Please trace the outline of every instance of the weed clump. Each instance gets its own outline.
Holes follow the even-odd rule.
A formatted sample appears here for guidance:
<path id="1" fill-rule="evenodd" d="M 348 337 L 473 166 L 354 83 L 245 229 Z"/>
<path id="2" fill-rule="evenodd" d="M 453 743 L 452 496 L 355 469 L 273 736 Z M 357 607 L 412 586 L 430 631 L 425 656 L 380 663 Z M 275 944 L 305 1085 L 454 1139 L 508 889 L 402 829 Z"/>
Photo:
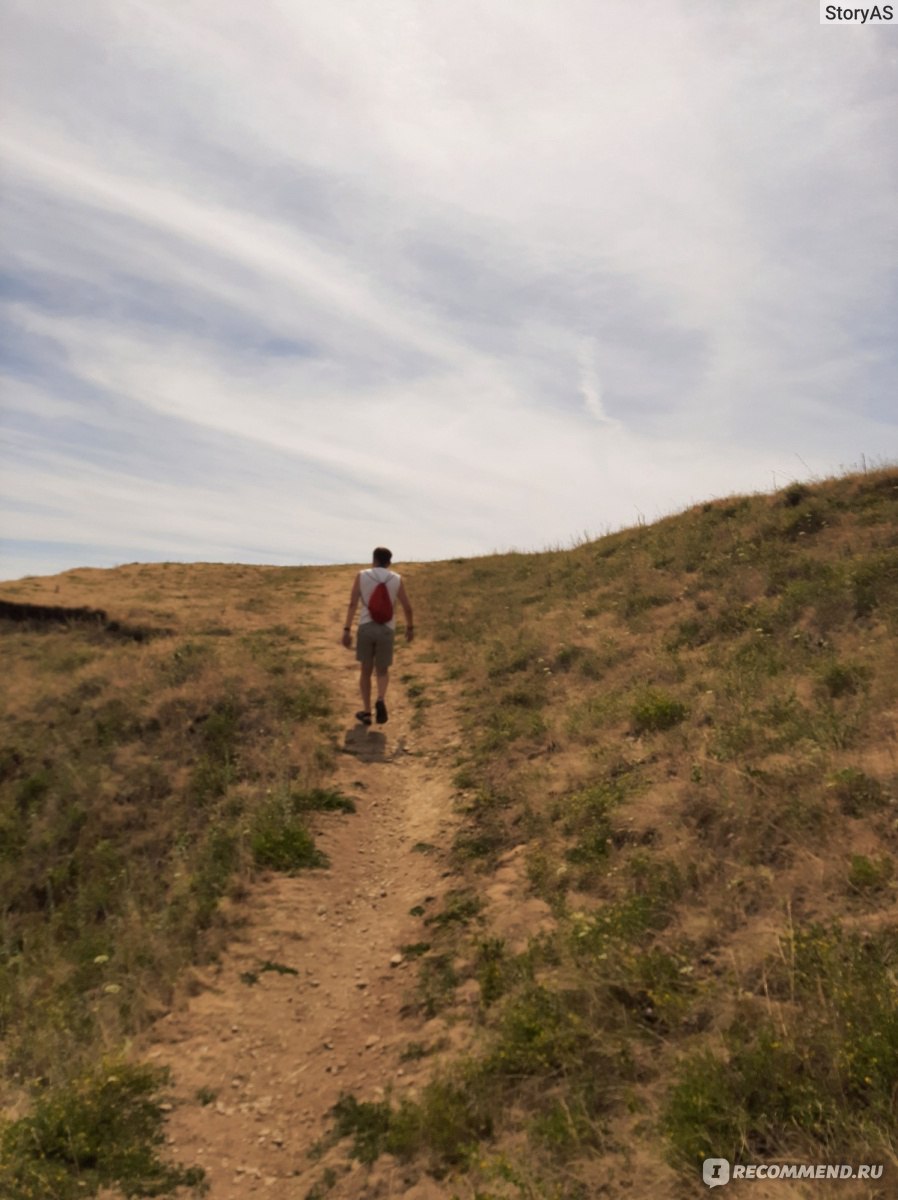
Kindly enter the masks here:
<path id="1" fill-rule="evenodd" d="M 667 730 L 682 722 L 686 718 L 688 711 L 685 704 L 659 689 L 648 688 L 643 691 L 631 705 L 630 714 L 633 732 L 638 735 L 643 733 Z"/>
<path id="2" fill-rule="evenodd" d="M 164 1112 L 157 1092 L 169 1080 L 166 1070 L 109 1061 L 94 1070 L 37 1096 L 32 1115 L 0 1126 L 0 1192 L 6 1200 L 31 1200 L 52 1196 L 56 1200 L 71 1200 L 95 1193 L 101 1187 L 117 1187 L 130 1196 L 165 1196 L 177 1187 L 203 1188 L 204 1170 L 163 1162 L 158 1153 L 164 1142 Z"/>
<path id="3" fill-rule="evenodd" d="M 324 867 L 328 865 L 327 857 L 316 848 L 312 836 L 306 827 L 298 818 L 289 802 L 285 803 L 282 797 L 274 797 L 259 808 L 255 815 L 250 836 L 250 844 L 254 861 L 260 867 L 289 872 L 304 868 Z"/>
<path id="4" fill-rule="evenodd" d="M 854 817 L 858 817 L 885 807 L 890 801 L 882 785 L 878 780 L 855 768 L 846 768 L 836 772 L 831 778 L 830 785 L 844 814 Z"/>
<path id="5" fill-rule="evenodd" d="M 335 1139 L 352 1138 L 351 1155 L 369 1166 L 382 1154 L 388 1153 L 405 1160 L 425 1151 L 440 1168 L 464 1164 L 481 1141 L 493 1135 L 493 1121 L 486 1098 L 479 1091 L 453 1081 L 437 1079 L 427 1085 L 418 1103 L 405 1099 L 395 1108 L 389 1099 L 377 1102 L 361 1102 L 351 1095 L 342 1096 L 332 1110 Z"/>
<path id="6" fill-rule="evenodd" d="M 894 861 L 886 855 L 874 861 L 865 855 L 852 855 L 847 881 L 850 890 L 859 894 L 880 893 L 888 887 L 894 874 Z"/>

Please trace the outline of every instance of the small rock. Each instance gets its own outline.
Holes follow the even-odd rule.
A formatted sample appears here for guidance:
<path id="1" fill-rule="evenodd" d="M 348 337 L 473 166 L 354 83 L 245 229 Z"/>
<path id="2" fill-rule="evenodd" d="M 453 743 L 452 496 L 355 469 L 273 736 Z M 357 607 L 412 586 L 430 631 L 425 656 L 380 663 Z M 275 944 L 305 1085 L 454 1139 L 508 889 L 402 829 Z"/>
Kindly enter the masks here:
<path id="1" fill-rule="evenodd" d="M 368 982 L 365 980 L 357 980 L 355 986 L 359 989 L 366 989 L 368 986 Z"/>
<path id="2" fill-rule="evenodd" d="M 381 1040 L 380 1036 L 376 1035 L 370 1035 L 367 1039 L 365 1044 L 366 1048 L 370 1049 L 378 1044 Z"/>
<path id="3" fill-rule="evenodd" d="M 404 961 L 403 957 L 401 953 L 396 953 L 391 957 L 390 961 L 390 965 L 394 967 L 401 965 Z"/>

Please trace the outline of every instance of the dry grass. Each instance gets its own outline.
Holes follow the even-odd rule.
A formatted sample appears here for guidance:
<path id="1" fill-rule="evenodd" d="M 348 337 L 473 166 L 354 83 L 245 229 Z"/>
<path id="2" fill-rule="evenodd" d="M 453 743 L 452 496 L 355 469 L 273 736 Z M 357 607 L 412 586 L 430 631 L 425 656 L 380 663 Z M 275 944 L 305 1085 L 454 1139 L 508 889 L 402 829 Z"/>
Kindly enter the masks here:
<path id="1" fill-rule="evenodd" d="M 4 597 L 32 603 L 103 608 L 117 620 L 147 630 L 147 640 L 136 641 L 83 625 L 26 627 L 4 623 L 3 741 L 0 750 L 0 1029 L 3 1034 L 0 1085 L 7 1111 L 19 1112 L 28 1096 L 56 1108 L 104 1054 L 119 1054 L 126 1040 L 169 1006 L 188 966 L 215 958 L 239 918 L 239 901 L 259 867 L 286 869 L 320 862 L 304 821 L 311 790 L 326 782 L 334 753 L 327 683 L 306 660 L 302 638 L 303 571 L 220 566 L 132 566 L 106 572 L 81 571 L 2 587 Z M 4 1177 L 4 1187 L 25 1189 L 25 1183 Z"/>
<path id="2" fill-rule="evenodd" d="M 718 502 L 568 550 L 431 565 L 416 587 L 447 665 L 465 690 L 469 748 L 456 773 L 468 819 L 458 848 L 476 884 L 517 845 L 525 848 L 530 888 L 549 904 L 557 922 L 555 935 L 532 945 L 530 973 L 497 952 L 481 972 L 482 1049 L 468 1084 L 502 1096 L 495 1146 L 529 1144 L 513 1156 L 515 1172 L 530 1181 L 500 1194 L 584 1196 L 596 1163 L 611 1171 L 616 1157 L 638 1154 L 652 1186 L 689 1188 L 704 1154 L 741 1155 L 746 1162 L 805 1155 L 814 1160 L 895 1162 L 895 1079 L 898 1075 L 898 899 L 893 862 L 898 854 L 898 472 L 889 470 Z M 799 943 L 814 962 L 801 977 L 771 988 L 787 949 Z M 570 1181 L 565 1192 L 551 1190 L 561 1164 Z"/>
<path id="3" fill-rule="evenodd" d="M 476 1051 L 414 1104 L 345 1107 L 339 1116 L 362 1154 L 423 1155 L 434 1171 L 465 1170 L 476 1195 L 578 1200 L 639 1177 L 642 1194 L 694 1195 L 697 1161 L 706 1153 L 778 1160 L 887 1162 L 894 1173 L 898 1036 L 898 747 L 898 471 L 887 469 L 759 496 L 726 499 L 566 550 L 419 565 L 412 584 L 423 654 L 437 657 L 462 697 L 467 749 L 451 764 L 465 821 L 453 851 L 460 875 L 429 922 L 417 1003 L 427 1013 L 452 1005 L 456 987 L 475 988 Z M 254 865 L 254 830 L 274 857 L 311 852 L 296 827 L 305 808 L 295 795 L 326 784 L 333 749 L 325 686 L 302 657 L 303 571 L 239 567 L 130 565 L 113 572 L 80 571 L 3 588 L 8 599 L 101 607 L 127 623 L 171 631 L 138 644 L 83 630 L 7 631 L 9 704 L 0 759 L 3 1087 L 11 1100 L 36 1081 L 61 1081 L 62 1064 L 112 1048 L 167 1002 L 185 964 L 217 952 Z M 421 722 L 436 701 L 412 673 L 402 680 Z M 895 1175 L 879 1189 L 843 1187 L 850 1200 L 885 1200 Z M 515 907 L 534 920 L 529 941 L 514 922 Z"/>

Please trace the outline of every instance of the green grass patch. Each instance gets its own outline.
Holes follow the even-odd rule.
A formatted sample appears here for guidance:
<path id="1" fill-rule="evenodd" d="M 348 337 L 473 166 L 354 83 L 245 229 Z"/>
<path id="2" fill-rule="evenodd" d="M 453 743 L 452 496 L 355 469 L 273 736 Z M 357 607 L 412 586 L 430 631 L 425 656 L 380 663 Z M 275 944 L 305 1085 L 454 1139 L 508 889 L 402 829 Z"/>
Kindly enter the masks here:
<path id="1" fill-rule="evenodd" d="M 464 888 L 450 890 L 445 897 L 443 909 L 438 913 L 426 918 L 424 924 L 429 926 L 442 927 L 467 924 L 480 914 L 483 907 L 483 900 L 471 889 Z"/>
<path id="2" fill-rule="evenodd" d="M 328 865 L 328 858 L 315 847 L 313 837 L 296 813 L 289 797 L 272 796 L 254 814 L 250 834 L 250 845 L 254 862 L 260 867 L 289 872 L 305 868 L 324 867 Z"/>
<path id="3" fill-rule="evenodd" d="M 290 793 L 290 806 L 294 813 L 313 811 L 336 812 L 351 814 L 357 812 L 354 800 L 335 789 L 319 788 L 314 788 L 303 791 L 295 791 Z"/>
<path id="4" fill-rule="evenodd" d="M 855 768 L 845 768 L 833 774 L 829 781 L 829 785 L 836 797 L 843 813 L 854 818 L 885 808 L 890 802 L 890 797 L 878 780 Z"/>
<path id="5" fill-rule="evenodd" d="M 795 933 L 768 971 L 768 993 L 783 999 L 775 1019 L 766 1005 L 745 1004 L 726 1032 L 726 1058 L 705 1050 L 688 1056 L 678 1069 L 677 1079 L 668 1096 L 664 1124 L 675 1158 L 694 1165 L 707 1155 L 755 1160 L 795 1151 L 797 1137 L 802 1139 L 803 1151 L 825 1158 L 837 1147 L 844 1157 L 875 1158 L 888 1144 L 894 1120 L 894 1082 L 898 1074 L 898 933 L 893 929 L 868 937 L 833 926 L 812 925 Z"/>
<path id="6" fill-rule="evenodd" d="M 109 1060 L 95 1070 L 36 1096 L 32 1115 L 0 1125 L 0 1192 L 6 1200 L 65 1200 L 96 1195 L 101 1187 L 117 1187 L 129 1196 L 166 1196 L 181 1186 L 203 1192 L 204 1170 L 167 1163 L 159 1156 L 164 1143 L 164 1113 L 158 1092 L 169 1081 L 166 1071 Z"/>
<path id="7" fill-rule="evenodd" d="M 889 887 L 894 877 L 894 861 L 888 856 L 882 856 L 874 860 L 865 855 L 857 854 L 852 856 L 847 876 L 847 883 L 850 890 L 856 894 L 867 895 L 880 893 Z"/>
<path id="8" fill-rule="evenodd" d="M 361 1102 L 351 1095 L 342 1096 L 332 1110 L 337 1138 L 352 1138 L 350 1154 L 362 1163 L 370 1165 L 383 1153 L 391 1154 L 405 1161 L 417 1154 L 425 1153 L 435 1165 L 444 1168 L 466 1164 L 479 1144 L 492 1136 L 494 1125 L 489 1105 L 477 1090 L 449 1080 L 436 1080 L 428 1084 L 417 1103 L 404 1099 L 395 1107 L 388 1098 L 379 1102 Z"/>
<path id="9" fill-rule="evenodd" d="M 630 708 L 630 719 L 634 734 L 663 731 L 674 727 L 686 718 L 688 711 L 686 705 L 674 697 L 660 689 L 647 687 L 634 700 Z"/>

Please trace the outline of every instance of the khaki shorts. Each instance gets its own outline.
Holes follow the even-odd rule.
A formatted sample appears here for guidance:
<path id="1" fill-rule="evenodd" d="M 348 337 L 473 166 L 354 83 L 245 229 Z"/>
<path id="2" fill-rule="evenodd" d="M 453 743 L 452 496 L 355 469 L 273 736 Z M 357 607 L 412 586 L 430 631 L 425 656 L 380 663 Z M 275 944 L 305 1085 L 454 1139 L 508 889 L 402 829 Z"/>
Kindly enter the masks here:
<path id="1" fill-rule="evenodd" d="M 371 621 L 359 625 L 357 634 L 356 657 L 361 664 L 374 663 L 376 671 L 383 671 L 390 667 L 393 660 L 394 630 L 387 626 Z"/>

